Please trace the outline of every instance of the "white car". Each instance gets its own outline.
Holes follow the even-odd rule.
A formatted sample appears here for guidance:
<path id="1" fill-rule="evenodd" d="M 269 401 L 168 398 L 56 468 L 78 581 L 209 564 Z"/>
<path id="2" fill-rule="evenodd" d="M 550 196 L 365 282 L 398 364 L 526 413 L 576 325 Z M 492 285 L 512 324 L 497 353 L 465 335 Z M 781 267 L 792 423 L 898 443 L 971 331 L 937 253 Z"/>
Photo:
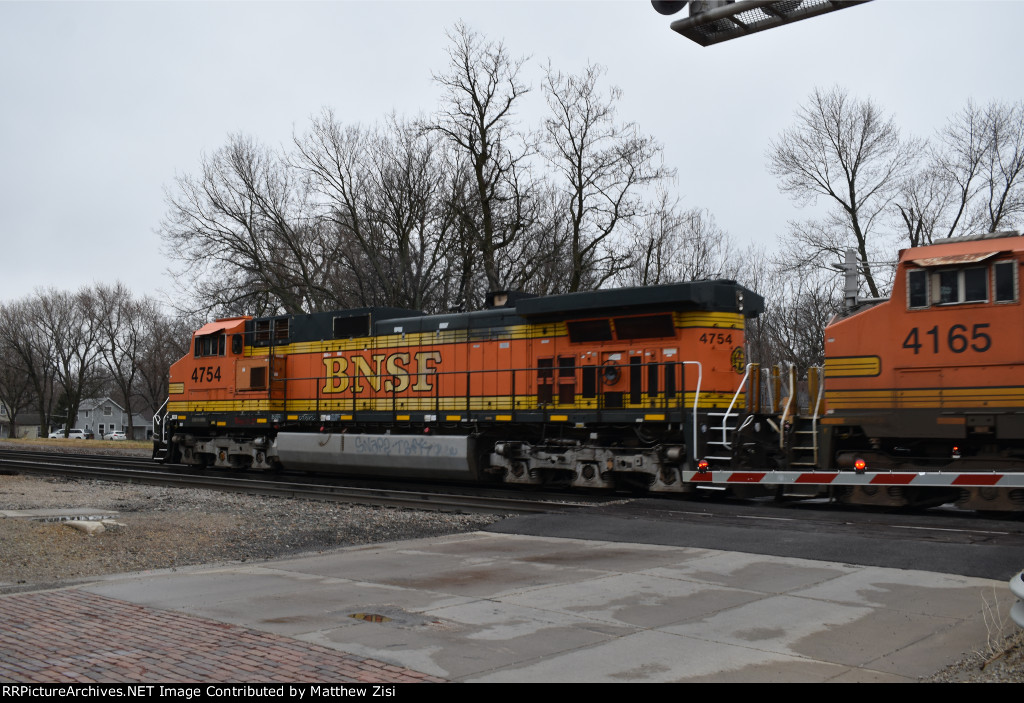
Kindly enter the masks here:
<path id="1" fill-rule="evenodd" d="M 67 438 L 72 439 L 89 439 L 91 433 L 87 433 L 85 430 L 79 429 L 70 429 L 68 432 Z M 48 435 L 49 438 L 64 438 L 64 430 L 59 430 Z"/>
<path id="2" fill-rule="evenodd" d="M 104 440 L 126 440 L 126 434 L 122 431 L 112 431 L 102 436 Z"/>

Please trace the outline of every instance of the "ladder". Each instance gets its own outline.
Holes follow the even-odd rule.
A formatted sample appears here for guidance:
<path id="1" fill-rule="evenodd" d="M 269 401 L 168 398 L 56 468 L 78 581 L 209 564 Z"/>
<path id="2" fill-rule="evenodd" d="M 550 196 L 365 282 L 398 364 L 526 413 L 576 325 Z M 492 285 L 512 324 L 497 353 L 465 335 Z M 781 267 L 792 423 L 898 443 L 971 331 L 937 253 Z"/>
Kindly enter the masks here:
<path id="1" fill-rule="evenodd" d="M 733 456 L 733 441 L 742 416 L 736 413 L 724 412 L 707 412 L 709 423 L 706 444 L 707 448 L 704 458 L 710 462 L 723 463 L 731 463 Z"/>
<path id="2" fill-rule="evenodd" d="M 789 435 L 789 465 L 796 467 L 817 467 L 819 460 L 819 443 L 818 422 L 823 407 L 824 393 L 824 386 L 821 382 L 821 369 L 814 367 L 808 369 L 808 406 L 806 415 L 798 414 L 798 407 L 795 401 L 796 392 L 795 373 L 794 367 L 790 365 L 789 369 L 790 387 L 789 398 L 782 416 L 782 427 L 788 421 L 795 423 Z M 782 432 L 780 436 L 780 448 L 785 449 L 786 433 Z"/>

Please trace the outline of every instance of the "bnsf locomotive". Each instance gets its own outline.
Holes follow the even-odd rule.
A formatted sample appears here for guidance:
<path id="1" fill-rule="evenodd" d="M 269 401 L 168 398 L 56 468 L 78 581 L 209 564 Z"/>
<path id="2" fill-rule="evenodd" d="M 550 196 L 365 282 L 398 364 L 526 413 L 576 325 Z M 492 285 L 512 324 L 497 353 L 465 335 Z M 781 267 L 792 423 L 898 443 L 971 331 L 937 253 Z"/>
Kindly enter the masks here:
<path id="1" fill-rule="evenodd" d="M 158 450 L 168 461 L 209 466 L 294 469 L 477 480 L 492 475 L 511 483 L 557 482 L 576 486 L 609 487 L 626 482 L 660 490 L 685 490 L 682 471 L 708 453 L 723 456 L 728 452 L 710 426 L 732 407 L 734 416 L 745 406 L 742 382 L 746 374 L 744 320 L 762 312 L 762 298 L 732 281 L 708 281 L 542 297 L 511 293 L 492 293 L 485 311 L 432 315 L 407 310 L 372 308 L 305 315 L 222 319 L 205 325 L 194 334 L 191 353 L 171 367 L 170 392 Z"/>
<path id="2" fill-rule="evenodd" d="M 932 488 L 916 494 L 934 498 L 955 491 L 962 504 L 975 508 L 1024 509 L 1024 343 L 1024 311 L 1021 304 L 1020 269 L 1024 256 L 1024 238 L 1012 231 L 946 240 L 939 244 L 902 250 L 890 300 L 835 320 L 826 330 L 825 350 L 826 391 L 822 457 L 827 466 L 841 469 L 880 470 L 896 473 L 905 484 L 890 483 L 885 493 L 913 500 L 916 486 Z"/>
<path id="3" fill-rule="evenodd" d="M 493 293 L 483 311 L 430 315 L 387 307 L 314 314 L 216 320 L 195 332 L 191 353 L 171 367 L 169 401 L 155 419 L 155 454 L 166 461 L 205 466 L 291 469 L 385 476 L 413 476 L 602 488 L 629 486 L 667 493 L 726 487 L 741 495 L 771 492 L 887 505 L 932 504 L 958 499 L 969 508 L 1024 509 L 1024 331 L 1019 280 L 1024 240 L 1015 233 L 993 233 L 902 251 L 891 298 L 853 306 L 826 328 L 824 373 L 814 368 L 806 381 L 746 362 L 744 325 L 763 311 L 762 297 L 729 280 L 717 280 L 540 297 L 511 292 Z"/>

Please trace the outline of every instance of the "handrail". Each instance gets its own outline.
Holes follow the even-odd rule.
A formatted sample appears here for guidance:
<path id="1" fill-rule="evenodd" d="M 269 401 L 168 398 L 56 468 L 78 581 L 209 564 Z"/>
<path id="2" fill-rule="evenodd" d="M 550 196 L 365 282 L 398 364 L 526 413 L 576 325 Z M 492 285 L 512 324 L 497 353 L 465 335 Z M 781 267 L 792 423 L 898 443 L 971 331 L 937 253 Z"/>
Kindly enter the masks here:
<path id="1" fill-rule="evenodd" d="M 785 425 L 794 402 L 796 393 L 795 372 L 795 366 L 790 362 L 788 365 L 789 386 L 787 402 L 780 419 L 779 442 L 780 449 L 785 449 Z"/>
<path id="2" fill-rule="evenodd" d="M 815 402 L 812 414 L 812 437 L 814 452 L 814 461 L 816 465 L 818 461 L 818 445 L 817 422 L 820 416 L 820 410 L 824 395 L 825 385 L 824 387 L 823 378 L 819 377 L 817 382 L 818 390 L 818 396 Z"/>
<path id="3" fill-rule="evenodd" d="M 740 393 L 741 393 L 746 385 L 751 369 L 755 365 L 752 363 L 747 363 L 744 375 L 722 419 L 722 444 L 728 449 L 732 449 L 731 443 L 727 441 L 727 433 L 726 428 L 728 419 Z"/>
<path id="4" fill-rule="evenodd" d="M 154 437 L 158 434 L 157 431 L 159 425 L 159 433 L 161 443 L 166 443 L 166 424 L 164 421 L 166 417 L 166 412 L 162 413 L 168 404 L 169 402 L 169 395 L 168 397 L 153 416 L 152 421 Z"/>
<path id="5" fill-rule="evenodd" d="M 701 362 L 695 361 L 681 361 L 680 363 L 684 365 L 690 364 L 698 366 L 698 379 L 694 395 L 693 416 L 693 438 L 692 451 L 694 466 L 698 462 L 697 451 L 697 425 L 698 421 L 697 417 L 698 403 L 702 378 L 702 366 Z M 683 396 L 685 396 L 685 386 L 682 391 Z"/>

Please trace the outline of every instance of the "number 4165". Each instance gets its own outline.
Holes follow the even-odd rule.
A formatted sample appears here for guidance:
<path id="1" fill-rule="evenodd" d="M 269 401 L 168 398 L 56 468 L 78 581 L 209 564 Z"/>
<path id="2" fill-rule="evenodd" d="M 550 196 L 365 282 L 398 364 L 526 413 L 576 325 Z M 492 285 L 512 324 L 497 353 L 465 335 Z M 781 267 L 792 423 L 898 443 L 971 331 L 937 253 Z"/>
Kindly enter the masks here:
<path id="1" fill-rule="evenodd" d="M 938 325 L 932 327 L 921 335 L 917 327 L 912 328 L 903 343 L 902 347 L 913 351 L 917 355 L 922 347 L 931 346 L 931 353 L 939 353 L 941 338 L 947 348 L 954 353 L 963 353 L 969 348 L 977 352 L 984 352 L 990 349 L 992 341 L 989 335 L 982 330 L 990 327 L 990 323 L 979 323 L 972 326 L 970 337 L 967 336 L 968 326 L 961 324 L 955 324 L 951 326 L 946 334 L 942 334 Z M 927 340 L 931 338 L 929 345 Z"/>

